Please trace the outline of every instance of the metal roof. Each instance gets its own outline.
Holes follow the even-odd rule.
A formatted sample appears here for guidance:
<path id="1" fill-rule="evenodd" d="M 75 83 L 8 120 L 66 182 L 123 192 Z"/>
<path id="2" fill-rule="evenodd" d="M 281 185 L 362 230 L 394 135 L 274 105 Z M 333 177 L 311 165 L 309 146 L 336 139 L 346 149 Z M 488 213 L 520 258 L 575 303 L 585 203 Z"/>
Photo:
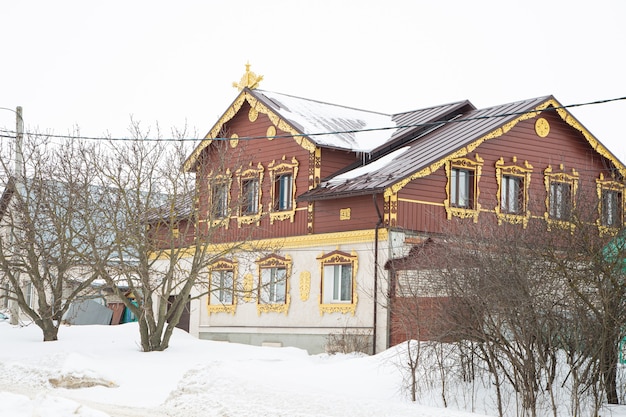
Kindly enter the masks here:
<path id="1" fill-rule="evenodd" d="M 380 192 L 399 181 L 412 175 L 453 154 L 457 151 L 492 132 L 526 112 L 534 110 L 541 104 L 553 97 L 545 96 L 482 109 L 471 110 L 444 124 L 422 137 L 408 144 L 408 148 L 384 164 L 375 166 L 376 160 L 372 160 L 367 164 L 372 166 L 371 171 L 362 166 L 360 175 L 352 176 L 347 172 L 323 180 L 319 186 L 302 194 L 298 199 L 304 201 L 334 198 L 342 196 L 370 194 Z"/>
<path id="2" fill-rule="evenodd" d="M 471 106 L 468 101 L 457 102 L 391 115 L 343 106 L 257 89 L 250 92 L 295 129 L 304 135 L 317 146 L 358 152 L 373 153 L 419 131 L 425 131 L 432 128 L 431 123 L 445 119 L 450 113 L 467 106 Z"/>

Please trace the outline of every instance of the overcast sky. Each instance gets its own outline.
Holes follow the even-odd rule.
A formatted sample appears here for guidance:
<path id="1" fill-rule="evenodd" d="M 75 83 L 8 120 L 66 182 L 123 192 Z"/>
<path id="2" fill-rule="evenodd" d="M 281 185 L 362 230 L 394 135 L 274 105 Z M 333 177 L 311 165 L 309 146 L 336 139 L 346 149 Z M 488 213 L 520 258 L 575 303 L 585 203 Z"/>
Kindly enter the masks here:
<path id="1" fill-rule="evenodd" d="M 131 115 L 147 127 L 158 123 L 163 130 L 188 124 L 203 137 L 238 93 L 231 83 L 239 80 L 249 60 L 253 72 L 265 76 L 259 88 L 389 114 L 465 99 L 481 107 L 552 94 L 564 105 L 626 97 L 626 0 L 551 1 L 452 1 L 338 0 L 294 1 L 193 1 L 122 0 L 94 1 L 0 1 L 1 62 L 0 67 L 0 108 L 23 107 L 26 129 L 65 134 L 78 127 L 83 136 L 127 136 Z M 622 161 L 626 161 L 626 134 L 622 124 L 626 116 L 626 100 L 573 109 L 572 113 Z M 14 113 L 0 109 L 0 126 L 14 130 Z"/>

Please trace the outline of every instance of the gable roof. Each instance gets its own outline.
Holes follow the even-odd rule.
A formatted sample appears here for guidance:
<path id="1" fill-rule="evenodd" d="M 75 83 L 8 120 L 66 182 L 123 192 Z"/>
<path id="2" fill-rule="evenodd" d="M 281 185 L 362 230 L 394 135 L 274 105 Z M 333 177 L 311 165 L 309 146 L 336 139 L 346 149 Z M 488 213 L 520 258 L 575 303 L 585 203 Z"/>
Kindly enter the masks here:
<path id="1" fill-rule="evenodd" d="M 200 154 L 214 139 L 218 139 L 223 126 L 235 116 L 245 102 L 258 112 L 267 115 L 275 126 L 294 138 L 299 144 L 307 149 L 312 150 L 316 147 L 328 148 L 365 153 L 371 153 L 385 148 L 418 131 L 423 131 L 429 128 L 428 124 L 448 119 L 451 114 L 472 105 L 467 101 L 463 101 L 406 112 L 393 115 L 364 110 L 262 90 L 244 88 L 188 158 L 184 165 L 185 170 L 194 170 Z"/>
<path id="2" fill-rule="evenodd" d="M 537 117 L 540 111 L 553 107 L 560 117 L 573 127 L 580 131 L 595 150 L 612 161 L 620 171 L 622 175 L 626 175 L 626 167 L 613 155 L 551 96 L 545 96 L 486 108 L 472 110 L 436 129 L 430 133 L 365 165 L 323 180 L 319 186 L 300 195 L 297 200 L 308 201 L 320 199 L 329 199 L 353 195 L 361 195 L 384 192 L 389 187 L 399 190 L 411 180 L 428 175 L 444 165 L 448 160 L 464 156 L 471 152 L 484 141 L 498 137 L 507 132 L 520 121 Z"/>

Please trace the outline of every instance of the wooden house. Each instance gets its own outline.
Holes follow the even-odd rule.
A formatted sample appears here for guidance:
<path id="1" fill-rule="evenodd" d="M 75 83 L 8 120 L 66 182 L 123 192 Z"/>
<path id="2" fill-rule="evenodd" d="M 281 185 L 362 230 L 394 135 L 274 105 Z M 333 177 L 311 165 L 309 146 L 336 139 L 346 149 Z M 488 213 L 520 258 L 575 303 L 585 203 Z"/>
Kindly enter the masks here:
<path id="1" fill-rule="evenodd" d="M 384 267 L 392 260 L 405 258 L 416 243 L 444 236 L 450 221 L 513 223 L 523 227 L 534 219 L 557 224 L 565 223 L 576 193 L 589 192 L 599 201 L 598 227 L 616 231 L 622 226 L 625 166 L 551 95 L 480 109 L 466 100 L 397 114 L 371 112 L 257 89 L 259 78 L 248 69 L 239 85 L 239 94 L 192 153 L 183 168 L 197 173 L 196 214 L 221 230 L 221 241 L 245 238 L 266 243 L 268 250 L 249 260 L 232 253 L 219 261 L 208 271 L 211 294 L 192 304 L 191 333 L 201 338 L 262 345 L 302 347 L 314 353 L 325 350 L 329 335 L 348 332 L 369 339 L 371 351 L 378 352 L 401 340 L 403 335 L 393 334 L 388 302 L 390 276 L 398 271 Z"/>

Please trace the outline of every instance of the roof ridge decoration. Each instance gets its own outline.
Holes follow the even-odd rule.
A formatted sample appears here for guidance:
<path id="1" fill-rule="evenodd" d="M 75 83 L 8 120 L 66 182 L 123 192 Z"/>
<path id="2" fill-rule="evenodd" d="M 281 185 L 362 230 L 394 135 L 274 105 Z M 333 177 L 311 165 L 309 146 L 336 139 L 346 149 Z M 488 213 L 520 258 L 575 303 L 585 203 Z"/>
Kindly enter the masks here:
<path id="1" fill-rule="evenodd" d="M 232 86 L 240 91 L 241 91 L 245 88 L 254 89 L 258 88 L 259 84 L 263 79 L 263 75 L 258 75 L 250 70 L 250 65 L 249 61 L 245 64 L 246 70 L 238 83 L 233 81 Z"/>

